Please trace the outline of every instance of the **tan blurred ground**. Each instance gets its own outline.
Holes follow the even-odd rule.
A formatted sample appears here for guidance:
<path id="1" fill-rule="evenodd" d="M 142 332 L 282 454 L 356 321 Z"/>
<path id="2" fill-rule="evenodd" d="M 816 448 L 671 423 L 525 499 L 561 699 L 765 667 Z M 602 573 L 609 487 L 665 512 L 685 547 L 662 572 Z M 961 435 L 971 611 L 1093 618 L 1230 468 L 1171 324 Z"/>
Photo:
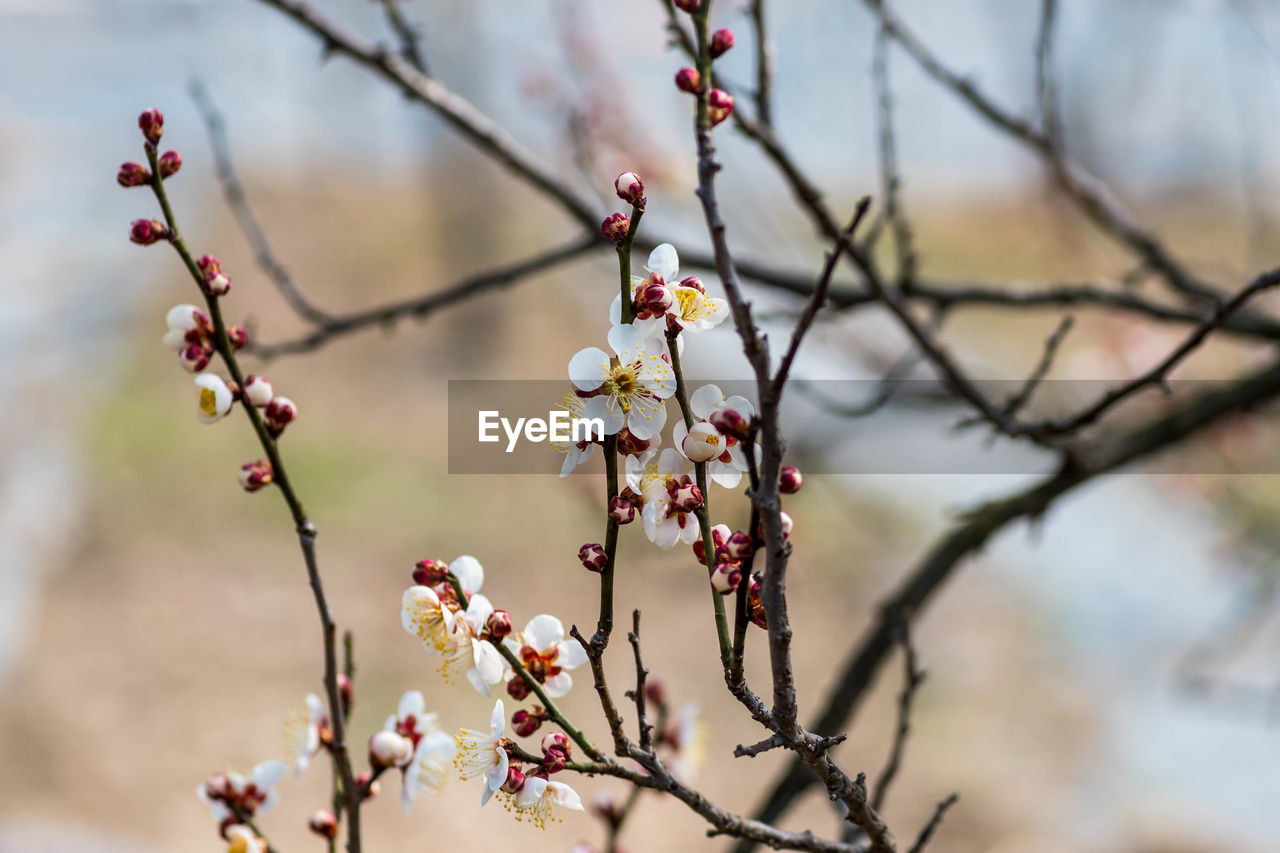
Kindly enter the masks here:
<path id="1" fill-rule="evenodd" d="M 167 306 L 193 297 L 174 260 L 155 251 L 139 269 L 162 272 L 167 286 L 136 320 L 137 350 L 95 406 L 84 431 L 92 465 L 88 516 L 69 537 L 75 557 L 56 571 L 42 600 L 30 654 L 0 707 L 0 753 L 10 771 L 0 778 L 0 817 L 33 817 L 108 829 L 166 850 L 217 850 L 210 820 L 192 791 L 208 772 L 280 755 L 285 713 L 319 685 L 320 633 L 285 509 L 272 492 L 246 497 L 234 485 L 237 464 L 258 454 L 240 418 L 206 429 L 193 418 L 190 381 L 158 343 Z M 610 266 L 588 262 L 392 333 L 365 332 L 311 357 L 281 360 L 263 371 L 303 412 L 282 443 L 292 476 L 320 530 L 321 563 L 338 619 L 357 634 L 358 696 L 352 741 L 358 747 L 406 689 L 422 689 L 449 728 L 486 721 L 490 704 L 466 687 L 445 687 L 432 660 L 398 626 L 398 600 L 415 559 L 472 553 L 488 570 L 485 592 L 520 623 L 541 610 L 582 625 L 593 620 L 597 588 L 574 559 L 578 545 L 597 536 L 591 479 L 448 477 L 445 472 L 444 389 L 448 377 L 561 377 L 567 357 L 590 341 L 562 329 L 577 316 L 575 291 L 612 283 Z M 917 640 L 930 680 L 920 698 L 913 739 L 887 816 L 901 837 L 912 837 L 937 800 L 956 789 L 963 797 L 931 849 L 940 853 L 1052 853 L 1075 849 L 1038 833 L 1096 750 L 1090 705 L 1012 592 L 963 574 L 924 621 Z M 404 185 L 261 197 L 261 211 L 290 267 L 320 304 L 336 310 L 421 291 L 530 246 L 504 245 L 502 222 L 464 211 L 442 221 L 419 189 Z M 803 710 L 813 710 L 829 673 L 882 593 L 924 547 L 914 522 L 859 498 L 836 478 L 814 478 L 788 508 L 799 521 L 792 587 Z M 644 609 L 647 663 L 678 701 L 696 700 L 710 724 L 704 791 L 728 808 L 748 812 L 781 763 L 779 756 L 733 760 L 729 750 L 759 733 L 722 691 L 704 582 L 684 551 L 663 554 L 626 529 L 618 610 Z M 599 825 L 576 815 L 541 835 L 493 807 L 480 812 L 476 787 L 459 783 L 406 818 L 397 806 L 398 782 L 391 779 L 366 811 L 370 850 L 566 849 L 575 840 L 600 841 Z M 943 226 L 932 239 L 956 261 L 943 274 L 1032 275 L 1059 249 L 1041 237 L 1057 214 L 992 210 L 979 217 L 999 235 L 980 257 L 966 256 L 966 228 Z M 268 341 L 301 328 L 249 259 L 237 234 L 225 227 L 214 241 L 236 282 L 227 307 L 232 318 L 250 317 Z M 701 821 L 680 805 L 646 797 L 626 839 L 630 851 L 721 849 L 724 842 L 703 840 Z M 838 754 L 847 768 L 878 773 L 888 742 L 898 670 L 896 662 Z M 284 782 L 282 807 L 261 823 L 281 851 L 320 849 L 303 824 L 325 795 L 326 775 L 319 767 L 302 780 Z M 1015 364 L 1030 364 L 1050 321 L 1042 320 L 995 348 Z M 599 743 L 607 738 L 582 678 L 564 707 Z M 787 825 L 834 832 L 831 810 L 815 799 Z M 629 653 L 619 641 L 610 669 L 619 685 L 630 680 Z M 577 785 L 586 799 L 622 786 L 586 780 Z M 460 236 L 478 229 L 491 237 L 459 253 Z M 1073 255 L 1081 271 L 1094 268 L 1096 246 Z M 961 317 L 957 330 L 980 328 L 990 315 Z M 755 654 L 751 673 L 764 684 L 763 659 Z M 1152 843 L 1151 851 L 1202 849 Z"/>

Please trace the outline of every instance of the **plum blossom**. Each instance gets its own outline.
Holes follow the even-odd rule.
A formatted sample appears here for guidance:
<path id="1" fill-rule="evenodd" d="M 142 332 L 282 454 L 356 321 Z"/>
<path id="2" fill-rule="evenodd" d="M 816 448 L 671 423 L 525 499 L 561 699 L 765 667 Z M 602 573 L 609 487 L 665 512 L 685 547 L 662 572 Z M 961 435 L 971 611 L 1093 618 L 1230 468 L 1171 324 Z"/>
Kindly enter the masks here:
<path id="1" fill-rule="evenodd" d="M 503 700 L 497 699 L 492 713 L 488 734 L 463 728 L 456 737 L 457 753 L 454 763 L 463 779 L 471 779 L 479 776 L 483 777 L 481 805 L 485 805 L 494 793 L 498 792 L 506 781 L 510 764 L 504 738 L 505 722 Z"/>
<path id="2" fill-rule="evenodd" d="M 594 450 L 595 445 L 594 441 L 559 441 L 553 440 L 549 443 L 556 451 L 565 455 L 560 472 L 560 477 L 566 477 L 576 468 L 589 460 Z M 586 400 L 572 393 L 561 400 L 557 409 L 567 412 L 570 421 L 585 418 Z"/>
<path id="3" fill-rule="evenodd" d="M 699 526 L 692 514 L 693 505 L 684 501 L 684 493 L 694 489 L 688 475 L 692 466 L 676 449 L 669 448 L 661 451 L 651 450 L 637 457 L 628 457 L 626 461 L 626 480 L 628 489 L 643 500 L 641 519 L 647 538 L 664 549 L 673 547 L 678 541 L 689 545 L 699 538 Z M 695 504 L 702 503 L 700 494 Z"/>
<path id="4" fill-rule="evenodd" d="M 701 282 L 695 275 L 679 280 L 679 263 L 677 250 L 669 244 L 661 244 L 652 251 L 645 266 L 650 274 L 648 279 L 633 278 L 632 287 L 633 299 L 644 285 L 653 282 L 665 282 L 671 292 L 672 303 L 664 315 L 647 320 L 636 320 L 637 326 L 647 338 L 652 338 L 671 324 L 682 330 L 703 331 L 720 324 L 729 316 L 728 302 L 722 298 L 709 296 Z M 621 320 L 621 295 L 611 304 L 610 315 L 611 323 L 617 325 Z"/>
<path id="5" fill-rule="evenodd" d="M 232 771 L 212 776 L 197 788 L 197 798 L 210 805 L 214 819 L 220 823 L 236 813 L 246 816 L 265 814 L 272 810 L 278 802 L 279 796 L 275 787 L 285 774 L 286 768 L 281 761 L 272 760 L 259 763 L 247 773 Z"/>
<path id="6" fill-rule="evenodd" d="M 646 277 L 631 275 L 631 297 L 634 303 L 643 291 L 651 287 L 662 288 L 668 297 L 665 301 L 669 307 L 675 300 L 673 284 L 678 273 L 678 254 L 671 244 L 665 243 L 655 247 L 643 268 L 650 274 Z M 651 315 L 637 318 L 631 321 L 647 340 L 654 341 L 658 350 L 665 346 L 664 339 L 666 328 L 665 313 L 654 313 L 642 311 L 638 313 Z M 621 294 L 614 296 L 609 311 L 611 327 L 622 324 L 622 309 Z"/>
<path id="7" fill-rule="evenodd" d="M 748 422 L 754 417 L 754 408 L 749 400 L 737 394 L 726 398 L 716 385 L 707 384 L 694 391 L 689 400 L 690 413 L 699 420 L 694 424 L 694 438 L 689 440 L 696 443 L 698 451 L 705 444 L 721 452 L 706 458 L 692 461 L 706 461 L 708 474 L 714 482 L 727 488 L 736 488 L 748 466 L 744 445 L 734 437 L 725 435 L 712 424 L 710 419 L 719 412 L 731 409 Z M 690 431 L 681 420 L 672 427 L 673 442 L 686 458 L 691 458 L 689 450 L 683 445 Z"/>
<path id="8" fill-rule="evenodd" d="M 675 392 L 676 382 L 671 366 L 632 324 L 612 326 L 607 337 L 616 358 L 595 347 L 586 348 L 574 355 L 569 364 L 569 376 L 575 387 L 583 392 L 596 392 L 585 401 L 584 417 L 603 420 L 606 435 L 615 435 L 625 426 L 637 439 L 649 439 L 661 432 L 666 420 L 665 401 Z"/>
<path id="9" fill-rule="evenodd" d="M 512 803 L 515 809 L 517 820 L 523 820 L 526 816 L 537 828 L 545 828 L 547 820 L 558 821 L 554 814 L 554 806 L 572 810 L 583 811 L 583 806 L 580 796 L 567 784 L 546 779 L 536 776 L 527 776 L 521 788 L 512 797 Z"/>
<path id="10" fill-rule="evenodd" d="M 508 638 L 505 642 L 508 649 L 518 656 L 522 664 L 531 677 L 544 686 L 547 694 L 553 698 L 565 695 L 572 688 L 572 679 L 567 671 L 587 663 L 586 652 L 576 640 L 566 640 L 563 624 L 555 617 L 544 613 L 531 618 L 517 639 Z"/>
<path id="11" fill-rule="evenodd" d="M 332 738 L 328 710 L 320 696 L 309 692 L 305 698 L 305 707 L 293 712 L 286 723 L 285 734 L 288 753 L 294 760 L 294 776 L 300 776 L 306 769 L 323 744 Z"/>
<path id="12" fill-rule="evenodd" d="M 490 601 L 482 594 L 470 595 L 467 609 L 454 612 L 447 645 L 444 653 L 445 661 L 443 669 L 446 675 L 456 672 L 463 673 L 471 685 L 486 698 L 490 695 L 490 685 L 499 683 L 504 679 L 505 662 L 497 648 L 484 636 L 491 616 L 496 611 Z"/>
<path id="13" fill-rule="evenodd" d="M 198 389 L 198 407 L 197 416 L 202 423 L 211 424 L 220 420 L 228 414 L 234 401 L 234 395 L 225 381 L 214 373 L 201 373 L 195 377 L 195 384 Z"/>
<path id="14" fill-rule="evenodd" d="M 411 809 L 413 800 L 424 791 L 441 789 L 447 778 L 447 768 L 452 763 L 455 752 L 453 739 L 438 728 L 436 714 L 426 712 L 424 696 L 418 691 L 408 691 L 402 696 L 396 713 L 388 717 L 383 731 L 395 733 L 409 740 L 413 746 L 411 757 L 402 766 L 402 804 L 407 814 Z"/>

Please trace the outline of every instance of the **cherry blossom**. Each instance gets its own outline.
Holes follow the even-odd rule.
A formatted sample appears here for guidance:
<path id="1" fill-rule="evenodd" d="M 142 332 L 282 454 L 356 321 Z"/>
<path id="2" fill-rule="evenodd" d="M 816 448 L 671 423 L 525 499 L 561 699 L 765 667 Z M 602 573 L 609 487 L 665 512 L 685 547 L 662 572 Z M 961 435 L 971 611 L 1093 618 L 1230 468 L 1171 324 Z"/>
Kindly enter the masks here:
<path id="1" fill-rule="evenodd" d="M 456 738 L 457 754 L 454 762 L 462 778 L 468 780 L 479 776 L 483 777 L 481 805 L 485 805 L 493 795 L 499 791 L 507 779 L 510 762 L 504 743 L 505 717 L 503 702 L 499 699 L 492 710 L 489 733 L 475 731 L 463 728 Z"/>
<path id="2" fill-rule="evenodd" d="M 580 796 L 569 785 L 535 776 L 527 776 L 521 788 L 512 797 L 512 803 L 516 811 L 517 821 L 527 816 L 538 828 L 545 828 L 548 820 L 560 820 L 554 816 L 554 806 L 572 810 L 583 811 L 583 806 Z"/>
<path id="3" fill-rule="evenodd" d="M 676 391 L 676 381 L 671 367 L 659 350 L 651 345 L 634 325 L 613 325 L 607 337 L 616 358 L 597 348 L 589 347 L 575 354 L 569 364 L 569 376 L 575 387 L 584 392 L 596 392 L 585 403 L 584 416 L 591 419 L 598 418 L 604 422 L 606 435 L 615 435 L 625 426 L 638 439 L 648 439 L 658 434 L 666 423 L 666 400 Z"/>
<path id="4" fill-rule="evenodd" d="M 555 617 L 544 613 L 531 618 L 517 640 L 509 638 L 505 641 L 508 648 L 520 658 L 522 664 L 531 677 L 544 686 L 547 694 L 553 698 L 565 695 L 572 688 L 572 679 L 567 671 L 587 663 L 586 652 L 576 640 L 567 640 L 563 624 Z"/>
<path id="5" fill-rule="evenodd" d="M 293 712 L 286 724 L 286 740 L 289 753 L 294 758 L 294 773 L 299 776 L 307 769 L 311 761 L 320 749 L 322 744 L 328 742 L 332 737 L 327 707 L 321 697 L 309 692 L 305 698 L 305 708 Z"/>
<path id="6" fill-rule="evenodd" d="M 754 417 L 754 408 L 749 400 L 737 394 L 726 398 L 717 386 L 709 384 L 695 390 L 689 400 L 690 414 L 699 419 L 694 425 L 693 435 L 690 439 L 699 458 L 693 457 L 685 446 L 686 437 L 690 437 L 690 430 L 679 420 L 673 427 L 672 433 L 674 444 L 686 458 L 707 462 L 707 473 L 715 483 L 728 488 L 736 488 L 749 467 L 744 447 L 735 437 L 725 435 L 710 422 L 718 412 L 732 411 L 748 422 Z M 704 453 L 704 445 L 720 452 L 708 456 Z"/>
<path id="7" fill-rule="evenodd" d="M 691 511 L 693 506 L 682 501 L 682 489 L 687 491 L 692 485 L 687 474 L 693 466 L 675 449 L 668 448 L 660 451 L 651 450 L 637 457 L 628 457 L 626 461 L 626 479 L 628 488 L 643 500 L 641 519 L 647 537 L 661 548 L 672 548 L 678 541 L 690 545 L 699 538 L 699 526 Z"/>

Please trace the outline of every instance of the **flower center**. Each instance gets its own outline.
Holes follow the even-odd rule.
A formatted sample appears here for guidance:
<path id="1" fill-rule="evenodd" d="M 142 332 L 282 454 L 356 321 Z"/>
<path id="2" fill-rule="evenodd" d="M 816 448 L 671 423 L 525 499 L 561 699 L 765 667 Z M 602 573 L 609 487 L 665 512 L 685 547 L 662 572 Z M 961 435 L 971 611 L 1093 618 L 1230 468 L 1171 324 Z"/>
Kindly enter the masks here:
<path id="1" fill-rule="evenodd" d="M 675 295 L 677 304 L 679 309 L 678 314 L 683 319 L 689 319 L 695 312 L 700 294 L 694 288 L 682 287 L 677 289 Z"/>
<path id="2" fill-rule="evenodd" d="M 614 394 L 619 398 L 619 402 L 625 412 L 629 411 L 631 404 L 630 398 L 636 394 L 640 389 L 639 377 L 634 365 L 619 365 L 611 368 L 608 381 Z"/>
<path id="3" fill-rule="evenodd" d="M 207 417 L 213 417 L 217 415 L 217 395 L 214 390 L 207 388 L 202 388 L 199 397 L 199 408 Z"/>

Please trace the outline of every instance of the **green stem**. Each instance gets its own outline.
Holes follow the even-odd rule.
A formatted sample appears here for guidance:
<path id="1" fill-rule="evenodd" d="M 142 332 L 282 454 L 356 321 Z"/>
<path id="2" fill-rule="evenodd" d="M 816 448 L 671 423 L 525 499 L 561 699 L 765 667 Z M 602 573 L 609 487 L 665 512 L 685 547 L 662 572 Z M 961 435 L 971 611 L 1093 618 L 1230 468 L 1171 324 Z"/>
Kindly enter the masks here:
<path id="1" fill-rule="evenodd" d="M 699 525 L 708 570 L 712 570 L 715 552 L 709 517 L 709 493 L 706 463 L 695 463 L 695 476 L 704 500 L 695 512 Z M 677 384 L 675 395 L 687 430 L 691 430 L 694 422 L 689 405 L 685 381 L 678 349 L 678 330 L 668 330 L 667 335 L 668 350 Z M 712 598 L 722 666 L 729 670 L 732 655 L 728 621 L 723 597 L 708 583 Z"/>
<path id="2" fill-rule="evenodd" d="M 643 198 L 633 206 L 627 234 L 617 248 L 619 260 L 620 276 L 621 324 L 630 324 L 634 319 L 632 300 L 631 273 L 630 258 L 632 247 L 640 222 L 645 210 Z"/>

